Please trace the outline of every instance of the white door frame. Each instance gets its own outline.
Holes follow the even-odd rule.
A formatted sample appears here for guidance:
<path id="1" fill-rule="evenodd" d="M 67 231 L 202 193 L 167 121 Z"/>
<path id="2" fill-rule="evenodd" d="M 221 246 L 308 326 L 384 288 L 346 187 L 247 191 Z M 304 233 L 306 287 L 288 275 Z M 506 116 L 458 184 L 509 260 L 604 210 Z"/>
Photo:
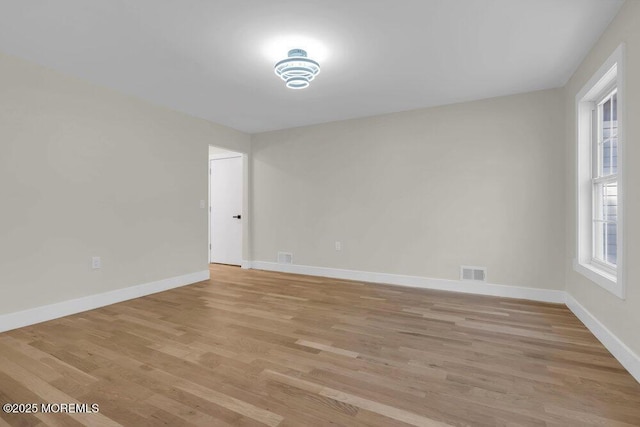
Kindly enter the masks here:
<path id="1" fill-rule="evenodd" d="M 207 263 L 211 264 L 211 192 L 211 160 L 239 157 L 242 157 L 242 209 L 242 262 L 241 267 L 244 269 L 249 268 L 248 255 L 250 251 L 249 244 L 249 211 L 248 207 L 249 195 L 249 157 L 247 153 L 233 151 L 223 147 L 216 147 L 224 150 L 228 150 L 228 153 L 222 153 L 213 155 L 209 155 L 207 164 L 208 172 L 207 186 L 208 214 L 208 252 Z"/>

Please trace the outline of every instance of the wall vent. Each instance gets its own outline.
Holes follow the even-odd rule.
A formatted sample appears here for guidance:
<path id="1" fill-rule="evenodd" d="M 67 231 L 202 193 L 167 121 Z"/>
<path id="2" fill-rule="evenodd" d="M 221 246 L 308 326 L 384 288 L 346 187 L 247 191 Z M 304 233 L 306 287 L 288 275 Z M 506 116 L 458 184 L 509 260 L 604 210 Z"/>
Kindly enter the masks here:
<path id="1" fill-rule="evenodd" d="M 292 264 L 293 262 L 293 255 L 292 253 L 284 252 L 278 252 L 277 255 L 277 262 L 281 264 Z"/>
<path id="2" fill-rule="evenodd" d="M 484 267 L 465 266 L 461 266 L 460 271 L 460 279 L 463 280 L 481 281 L 484 282 L 486 281 L 486 268 Z"/>

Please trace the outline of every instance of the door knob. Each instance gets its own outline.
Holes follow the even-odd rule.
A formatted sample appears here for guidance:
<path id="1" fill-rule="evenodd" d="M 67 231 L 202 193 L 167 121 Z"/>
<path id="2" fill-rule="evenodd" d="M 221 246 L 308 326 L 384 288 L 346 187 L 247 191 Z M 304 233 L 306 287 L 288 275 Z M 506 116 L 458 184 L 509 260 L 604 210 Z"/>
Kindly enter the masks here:
<path id="1" fill-rule="evenodd" d="M 233 218 L 237 219 L 241 219 L 241 215 L 237 215 L 233 216 Z"/>

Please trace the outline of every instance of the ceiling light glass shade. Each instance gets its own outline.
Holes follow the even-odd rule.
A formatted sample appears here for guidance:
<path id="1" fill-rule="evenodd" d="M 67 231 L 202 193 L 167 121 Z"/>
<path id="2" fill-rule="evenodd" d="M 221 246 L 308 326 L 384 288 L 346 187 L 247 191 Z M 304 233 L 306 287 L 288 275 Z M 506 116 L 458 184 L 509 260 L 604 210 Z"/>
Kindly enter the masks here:
<path id="1" fill-rule="evenodd" d="M 307 58 L 307 51 L 300 49 L 293 49 L 288 52 L 288 58 L 282 60 L 275 64 L 275 73 L 285 81 L 288 88 L 295 89 L 303 89 L 309 86 L 310 83 L 320 71 L 320 65 L 315 61 Z"/>

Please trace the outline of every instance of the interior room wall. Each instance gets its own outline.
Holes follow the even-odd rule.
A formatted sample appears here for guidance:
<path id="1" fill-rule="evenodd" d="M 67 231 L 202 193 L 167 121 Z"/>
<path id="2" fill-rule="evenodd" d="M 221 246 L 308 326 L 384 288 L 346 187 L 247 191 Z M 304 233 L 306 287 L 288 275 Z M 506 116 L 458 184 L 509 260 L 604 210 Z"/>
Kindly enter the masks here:
<path id="1" fill-rule="evenodd" d="M 560 89 L 538 92 L 354 120 L 343 121 L 252 135 L 252 260 L 274 262 L 278 251 L 292 252 L 294 264 L 445 279 L 459 279 L 460 265 L 487 266 L 487 280 L 491 283 L 549 289 L 564 289 L 564 181 L 565 153 L 563 149 L 564 113 Z M 335 251 L 335 241 L 342 242 L 342 251 Z"/>
<path id="2" fill-rule="evenodd" d="M 566 212 L 566 239 L 567 255 L 565 260 L 567 292 L 583 306 L 637 355 L 640 355 L 640 335 L 637 330 L 640 323 L 640 263 L 636 262 L 640 259 L 640 166 L 640 123 L 637 119 L 640 114 L 640 33 L 640 2 L 628 0 L 564 88 L 565 96 L 565 111 L 567 116 L 565 146 L 567 153 L 565 167 L 566 174 L 565 178 L 568 206 Z M 624 114 L 626 136 L 624 164 L 625 198 L 624 227 L 625 251 L 626 299 L 622 300 L 610 293 L 573 270 L 573 261 L 575 257 L 576 211 L 575 173 L 576 169 L 576 126 L 575 99 L 576 95 L 612 53 L 623 41 L 626 45 L 626 110 Z"/>
<path id="3" fill-rule="evenodd" d="M 250 138 L 246 134 L 135 99 L 56 72 L 11 56 L 0 54 L 0 296 L 0 315 L 57 302 L 207 270 L 207 210 L 200 207 L 200 200 L 207 200 L 208 173 L 207 154 L 210 144 L 246 153 L 250 151 Z M 91 256 L 101 256 L 101 270 L 91 270 Z"/>

